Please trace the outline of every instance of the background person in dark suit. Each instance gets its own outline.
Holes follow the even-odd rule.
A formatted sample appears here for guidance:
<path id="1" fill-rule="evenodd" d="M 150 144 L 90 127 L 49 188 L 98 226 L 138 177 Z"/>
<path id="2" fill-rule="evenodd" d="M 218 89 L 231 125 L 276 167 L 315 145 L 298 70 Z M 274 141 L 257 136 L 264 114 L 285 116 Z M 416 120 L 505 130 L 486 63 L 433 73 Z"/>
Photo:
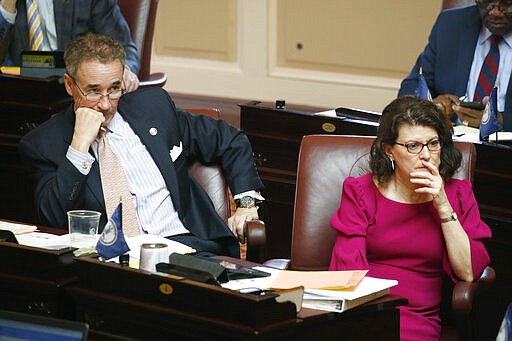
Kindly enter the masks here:
<path id="1" fill-rule="evenodd" d="M 466 95 L 468 100 L 472 102 L 481 67 L 490 48 L 490 39 L 492 35 L 501 37 L 499 44 L 500 58 L 498 73 L 498 104 L 499 118 L 505 130 L 512 131 L 512 86 L 510 82 L 512 50 L 512 1 L 499 1 L 479 0 L 475 6 L 445 10 L 438 17 L 432 29 L 427 46 L 418 58 L 411 72 L 402 82 L 398 96 L 412 94 L 417 83 L 420 67 L 426 80 L 434 101 L 448 116 L 457 115 L 460 121 L 474 127 L 478 127 L 482 117 L 483 111 L 461 107 L 459 98 Z M 486 97 L 484 103 L 488 102 Z"/>
<path id="2" fill-rule="evenodd" d="M 93 32 L 112 36 L 124 46 L 127 55 L 124 79 L 128 92 L 137 89 L 139 82 L 137 75 L 140 69 L 140 62 L 135 45 L 132 41 L 129 28 L 115 0 L 37 0 L 40 5 L 40 11 L 45 43 L 47 50 L 64 50 L 69 40 L 78 35 L 87 32 Z M 0 11 L 0 64 L 11 66 L 21 66 L 21 51 L 30 49 L 26 4 L 25 0 L 1 0 Z"/>
<path id="3" fill-rule="evenodd" d="M 66 111 L 53 117 L 23 137 L 20 143 L 21 155 L 34 176 L 36 186 L 35 193 L 36 207 L 43 223 L 54 227 L 67 228 L 66 212 L 75 209 L 91 209 L 101 212 L 100 229 L 106 224 L 108 202 L 104 199 L 102 175 L 103 169 L 98 161 L 99 129 L 106 131 L 106 137 L 125 174 L 131 198 L 123 198 L 123 221 L 127 205 L 134 205 L 139 226 L 139 232 L 160 235 L 186 244 L 201 252 L 239 256 L 236 234 L 240 241 L 244 239 L 243 225 L 246 220 L 257 219 L 257 208 L 253 205 L 238 209 L 229 221 L 230 229 L 217 214 L 207 194 L 188 172 L 187 159 L 192 158 L 208 163 L 220 162 L 227 181 L 235 197 L 243 197 L 245 202 L 260 195 L 255 191 L 263 187 L 255 168 L 250 143 L 244 134 L 224 121 L 185 112 L 176 108 L 168 93 L 160 88 L 148 88 L 121 96 L 124 53 L 123 47 L 111 37 L 89 33 L 71 40 L 65 51 L 66 73 L 64 77 L 67 91 L 74 99 L 73 105 Z"/>

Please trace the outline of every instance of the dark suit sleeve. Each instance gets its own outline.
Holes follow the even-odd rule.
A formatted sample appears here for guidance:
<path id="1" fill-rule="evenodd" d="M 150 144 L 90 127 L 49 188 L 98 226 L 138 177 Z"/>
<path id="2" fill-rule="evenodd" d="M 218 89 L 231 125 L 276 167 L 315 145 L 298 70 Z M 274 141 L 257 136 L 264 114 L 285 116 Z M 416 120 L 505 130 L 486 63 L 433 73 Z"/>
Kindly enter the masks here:
<path id="1" fill-rule="evenodd" d="M 433 27 L 429 36 L 428 43 L 423 52 L 418 57 L 415 64 L 409 74 L 402 82 L 399 90 L 398 97 L 406 95 L 413 95 L 414 91 L 417 87 L 420 68 L 422 69 L 422 73 L 433 97 L 438 96 L 434 92 L 435 88 L 434 84 L 435 64 L 437 52 L 437 39 L 439 20 L 439 16 Z"/>
<path id="2" fill-rule="evenodd" d="M 63 228 L 67 228 L 67 211 L 80 208 L 84 208 L 83 197 L 82 193 L 84 189 L 87 176 L 80 173 L 70 161 L 65 156 L 68 145 L 45 140 L 42 134 L 29 134 L 20 141 L 19 148 L 21 157 L 28 169 L 35 185 L 35 202 L 37 211 L 41 222 L 45 225 Z M 48 135 L 49 137 L 51 132 L 47 129 Z"/>
<path id="3" fill-rule="evenodd" d="M 176 109 L 177 116 L 184 139 L 184 146 L 187 157 L 191 158 L 195 158 L 205 163 L 211 163 L 216 162 L 221 164 L 224 175 L 228 183 L 234 194 L 250 190 L 257 190 L 264 187 L 257 173 L 254 163 L 252 149 L 249 141 L 246 135 L 238 129 L 230 125 L 225 120 L 218 120 L 202 115 L 195 115 L 184 111 L 180 109 Z"/>
<path id="4" fill-rule="evenodd" d="M 126 54 L 126 64 L 135 75 L 140 71 L 140 60 L 137 49 L 132 39 L 129 27 L 119 8 L 115 0 L 95 0 L 92 9 L 91 18 L 93 20 L 95 31 L 102 34 L 112 36 L 124 46 Z"/>
<path id="5" fill-rule="evenodd" d="M 4 17 L 0 14 L 0 65 L 3 64 L 3 63 L 7 56 L 11 40 L 12 40 L 13 32 L 13 25 L 12 25 L 6 21 Z"/>

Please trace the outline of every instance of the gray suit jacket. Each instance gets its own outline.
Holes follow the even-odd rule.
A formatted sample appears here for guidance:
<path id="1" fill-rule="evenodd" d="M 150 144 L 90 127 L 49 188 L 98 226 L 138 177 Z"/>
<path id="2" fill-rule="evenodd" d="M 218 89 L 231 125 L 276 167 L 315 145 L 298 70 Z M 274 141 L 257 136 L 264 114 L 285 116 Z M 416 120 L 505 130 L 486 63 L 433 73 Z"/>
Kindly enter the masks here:
<path id="1" fill-rule="evenodd" d="M 86 32 L 93 32 L 112 36 L 124 46 L 127 56 L 126 63 L 136 75 L 140 69 L 140 62 L 137 50 L 131 38 L 129 27 L 121 13 L 116 1 L 112 0 L 54 0 L 54 13 L 58 44 L 58 49 L 64 50 L 68 41 L 73 37 Z M 16 5 L 17 13 L 15 24 L 11 26 L 0 14 L 0 61 L 5 65 L 21 66 L 21 51 L 30 49 L 25 1 L 18 0 Z"/>

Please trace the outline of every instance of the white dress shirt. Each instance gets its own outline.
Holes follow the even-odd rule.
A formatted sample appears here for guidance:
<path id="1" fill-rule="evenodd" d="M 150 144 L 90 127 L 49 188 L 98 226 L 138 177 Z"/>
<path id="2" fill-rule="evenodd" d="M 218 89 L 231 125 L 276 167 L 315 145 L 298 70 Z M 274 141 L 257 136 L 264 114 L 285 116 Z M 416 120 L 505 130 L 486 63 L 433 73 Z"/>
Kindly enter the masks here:
<path id="1" fill-rule="evenodd" d="M 119 113 L 116 113 L 109 125 L 109 131 L 106 136 L 113 152 L 119 160 L 124 170 L 140 224 L 143 233 L 148 233 L 166 237 L 189 232 L 181 222 L 171 200 L 170 193 L 158 168 L 146 148 L 128 124 Z M 95 158 L 90 155 L 79 152 L 70 146 L 67 153 L 67 158 L 84 174 L 88 174 Z M 91 147 L 97 154 L 97 141 Z"/>

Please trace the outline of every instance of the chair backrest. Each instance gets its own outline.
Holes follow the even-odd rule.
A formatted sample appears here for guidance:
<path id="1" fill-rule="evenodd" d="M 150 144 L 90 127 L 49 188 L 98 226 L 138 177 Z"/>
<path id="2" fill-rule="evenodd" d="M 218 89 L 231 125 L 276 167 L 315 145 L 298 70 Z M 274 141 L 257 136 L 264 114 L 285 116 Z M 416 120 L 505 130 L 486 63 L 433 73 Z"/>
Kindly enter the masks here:
<path id="1" fill-rule="evenodd" d="M 205 190 L 211 199 L 218 214 L 226 223 L 231 213 L 230 210 L 230 200 L 228 187 L 220 166 L 216 164 L 206 165 L 194 160 L 189 166 L 189 171 Z M 220 119 L 220 110 L 215 108 L 187 108 L 182 110 L 184 110 L 192 113 L 205 115 L 213 118 Z"/>
<path id="2" fill-rule="evenodd" d="M 141 64 L 141 68 L 138 75 L 140 80 L 144 80 L 150 78 L 150 68 L 152 49 L 153 38 L 155 25 L 158 2 L 158 0 L 118 0 L 119 7 L 130 28 L 132 38 L 138 50 Z"/>
<path id="3" fill-rule="evenodd" d="M 442 3 L 442 7 L 443 11 L 444 9 L 460 7 L 472 5 L 476 4 L 474 0 L 443 0 Z"/>
<path id="4" fill-rule="evenodd" d="M 369 172 L 368 161 L 369 151 L 374 137 L 330 135 L 310 135 L 303 138 L 301 145 L 298 164 L 291 251 L 291 268 L 295 270 L 327 270 L 330 264 L 331 254 L 335 239 L 335 232 L 330 225 L 330 219 L 339 206 L 343 182 L 349 175 L 358 176 Z M 453 177 L 472 181 L 476 158 L 476 151 L 473 143 L 455 143 L 463 155 L 462 165 Z"/>

